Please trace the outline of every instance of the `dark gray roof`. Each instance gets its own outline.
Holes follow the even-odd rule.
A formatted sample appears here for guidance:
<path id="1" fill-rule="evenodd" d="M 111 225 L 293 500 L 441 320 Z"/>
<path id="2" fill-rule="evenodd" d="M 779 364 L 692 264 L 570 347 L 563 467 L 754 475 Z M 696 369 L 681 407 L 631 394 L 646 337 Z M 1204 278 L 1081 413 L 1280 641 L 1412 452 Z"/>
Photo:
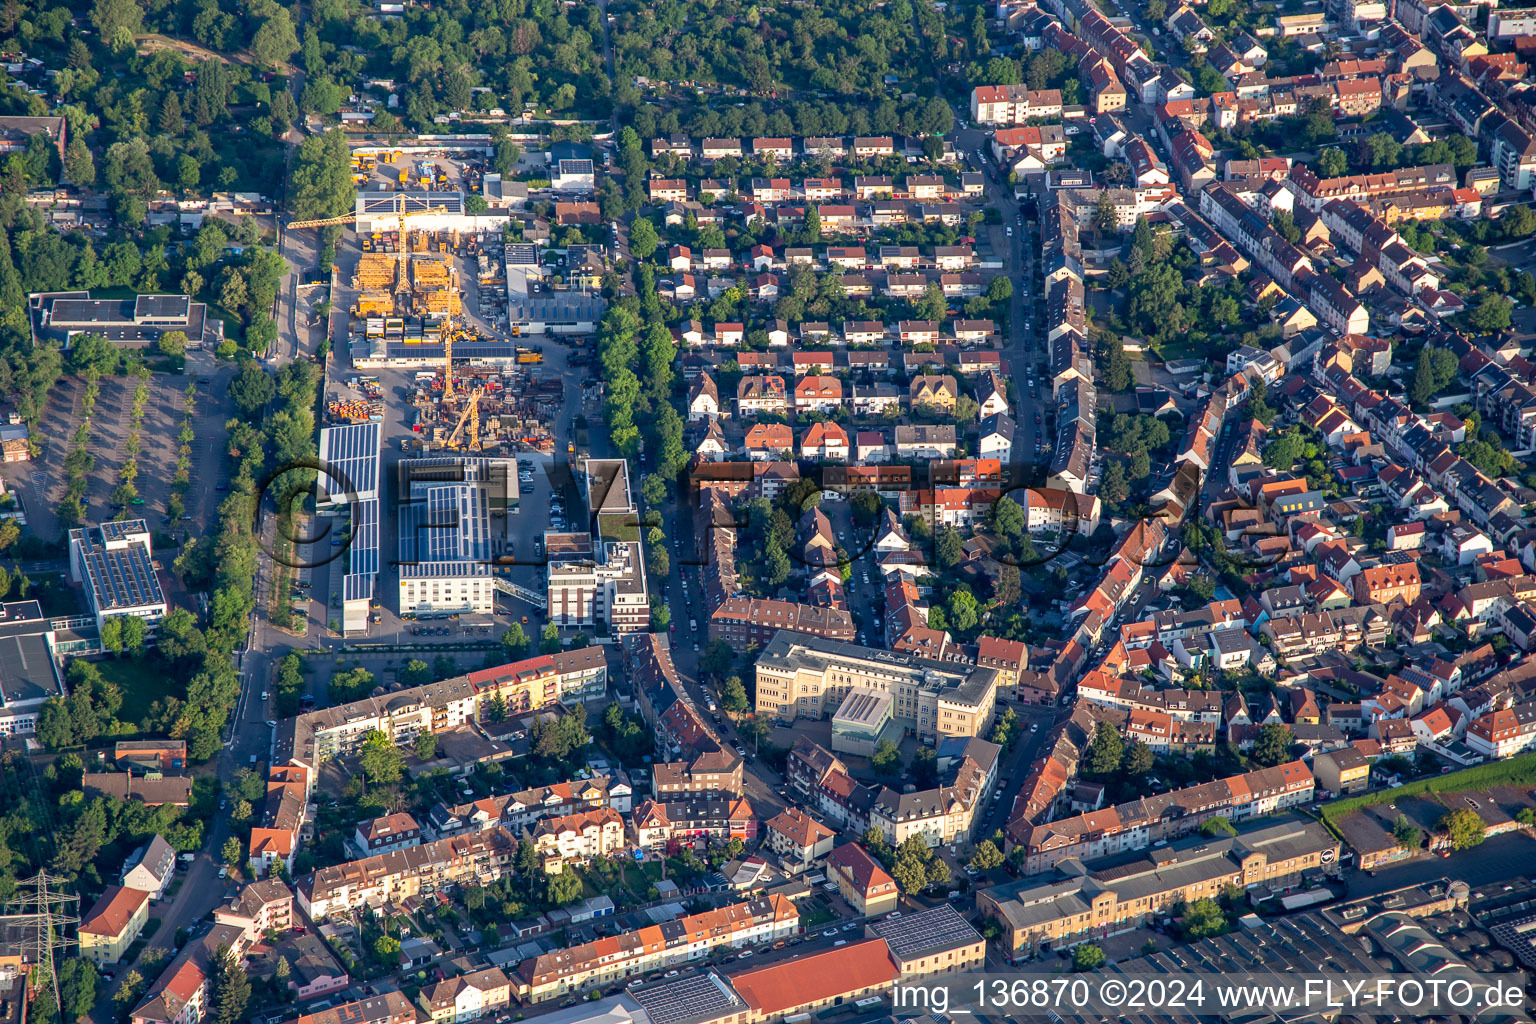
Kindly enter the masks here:
<path id="1" fill-rule="evenodd" d="M 940 952 L 955 950 L 984 941 L 976 929 L 950 905 L 944 904 L 893 919 L 889 918 L 867 925 L 867 933 L 885 939 L 897 960 L 915 960 Z"/>

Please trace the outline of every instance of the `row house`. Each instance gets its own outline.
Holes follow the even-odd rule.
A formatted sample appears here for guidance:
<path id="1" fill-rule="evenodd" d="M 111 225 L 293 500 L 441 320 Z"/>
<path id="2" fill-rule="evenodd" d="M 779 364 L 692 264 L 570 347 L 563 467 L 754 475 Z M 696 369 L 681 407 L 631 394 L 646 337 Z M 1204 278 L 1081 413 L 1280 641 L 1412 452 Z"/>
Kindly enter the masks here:
<path id="1" fill-rule="evenodd" d="M 1195 833 L 1204 822 L 1219 816 L 1234 822 L 1242 822 L 1308 803 L 1314 798 L 1315 780 L 1306 762 L 1299 760 L 1121 804 L 1054 822 L 1016 828 L 1012 821 L 1004 836 L 1010 849 L 1022 845 L 1024 874 L 1044 873 L 1068 858 L 1086 860 L 1140 849 Z"/>
<path id="2" fill-rule="evenodd" d="M 1309 306 L 1317 313 L 1320 319 L 1338 334 L 1365 334 L 1369 329 L 1369 312 L 1346 285 L 1326 273 L 1313 273 L 1306 276 L 1305 281 L 1308 287 Z"/>
<path id="3" fill-rule="evenodd" d="M 514 974 L 513 987 L 518 1000 L 526 1006 L 543 1003 L 596 987 L 605 987 L 654 972 L 688 965 L 726 951 L 775 942 L 799 933 L 800 913 L 783 895 L 774 894 L 763 899 L 721 907 L 543 954 L 523 962 Z"/>
<path id="4" fill-rule="evenodd" d="M 584 811 L 608 808 L 622 814 L 631 811 L 633 792 L 629 784 L 619 778 L 600 776 L 592 778 L 552 784 L 450 806 L 440 802 L 431 809 L 428 819 L 432 830 L 440 837 L 505 827 L 517 835 L 541 819 L 571 815 Z"/>
<path id="5" fill-rule="evenodd" d="M 1259 628 L 1269 638 L 1276 657 L 1282 660 L 1309 656 L 1336 650 L 1348 652 L 1367 644 L 1377 644 L 1385 641 L 1390 630 L 1389 621 L 1370 607 L 1348 607 L 1267 620 Z"/>
<path id="6" fill-rule="evenodd" d="M 1154 689 L 1142 686 L 1138 681 L 1111 675 L 1103 671 L 1096 670 L 1086 673 L 1078 685 L 1078 695 L 1091 703 L 1106 707 L 1122 708 L 1131 711 L 1144 710 L 1168 714 L 1173 721 L 1216 725 L 1221 722 L 1221 705 L 1219 694 L 1211 691 L 1189 690 L 1180 688 Z M 1124 648 L 1129 653 L 1145 648 Z"/>
<path id="7" fill-rule="evenodd" d="M 1120 77 L 1134 87 L 1143 102 L 1158 102 L 1145 97 L 1146 71 L 1156 71 L 1152 61 L 1136 42 L 1125 33 L 1120 26 L 1094 7 L 1088 5 L 1078 18 L 1075 30 L 1082 39 L 1106 58 Z"/>
<path id="8" fill-rule="evenodd" d="M 1379 200 L 1395 195 L 1441 187 L 1454 189 L 1459 186 L 1454 165 L 1440 164 L 1401 168 L 1381 173 L 1321 179 L 1305 164 L 1292 166 L 1287 182 L 1299 202 L 1316 213 L 1334 199 Z"/>

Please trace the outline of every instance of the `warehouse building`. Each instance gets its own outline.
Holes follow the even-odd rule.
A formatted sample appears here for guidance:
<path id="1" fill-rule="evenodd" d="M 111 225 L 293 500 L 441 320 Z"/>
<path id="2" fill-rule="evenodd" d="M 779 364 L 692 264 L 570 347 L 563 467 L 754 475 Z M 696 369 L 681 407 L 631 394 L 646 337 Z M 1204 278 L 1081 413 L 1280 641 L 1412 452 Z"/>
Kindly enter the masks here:
<path id="1" fill-rule="evenodd" d="M 402 614 L 493 613 L 495 580 L 490 563 L 501 550 L 504 537 L 503 515 L 519 500 L 514 460 L 484 457 L 407 459 L 399 462 L 399 609 Z"/>
<path id="2" fill-rule="evenodd" d="M 509 218 L 504 210 L 471 215 L 465 211 L 465 198 L 462 192 L 404 190 L 400 191 L 358 192 L 355 202 L 356 228 L 359 235 L 398 230 L 404 213 L 411 231 L 449 231 L 474 232 L 499 229 Z"/>
<path id="3" fill-rule="evenodd" d="M 344 636 L 365 635 L 380 568 L 380 489 L 379 485 L 382 426 L 377 422 L 322 428 L 320 435 L 319 461 L 322 468 L 317 477 L 316 510 L 321 516 L 349 516 L 347 531 L 350 541 L 335 545 L 345 552 L 346 566 L 342 584 Z"/>
<path id="4" fill-rule="evenodd" d="M 1001 925 L 1003 948 L 1013 953 L 1063 948 L 1129 931 L 1170 913 L 1177 905 L 1203 898 L 1218 899 L 1226 889 L 1263 890 L 1260 895 L 1337 873 L 1340 844 L 1322 825 L 1291 814 L 1240 829 L 1237 835 L 1212 839 L 1195 837 L 1087 864 L 1072 857 L 1057 864 L 1053 877 L 1025 879 L 977 892 L 977 911 Z"/>

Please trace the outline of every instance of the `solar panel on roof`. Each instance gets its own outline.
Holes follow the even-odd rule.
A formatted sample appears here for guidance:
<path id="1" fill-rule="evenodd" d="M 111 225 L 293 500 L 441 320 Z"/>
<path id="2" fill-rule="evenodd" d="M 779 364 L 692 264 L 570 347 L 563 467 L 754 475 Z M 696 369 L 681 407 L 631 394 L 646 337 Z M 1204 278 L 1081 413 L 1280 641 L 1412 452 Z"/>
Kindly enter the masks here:
<path id="1" fill-rule="evenodd" d="M 190 296 L 184 295 L 141 295 L 136 298 L 133 315 L 135 320 L 186 320 L 190 311 Z"/>
<path id="2" fill-rule="evenodd" d="M 952 907 L 943 905 L 893 920 L 887 919 L 870 925 L 872 933 L 884 939 L 898 957 L 911 957 L 933 949 L 950 947 L 980 941 L 980 935 L 972 925 Z"/>
<path id="3" fill-rule="evenodd" d="M 678 1024 L 715 1019 L 734 1009 L 745 1009 L 745 1003 L 728 984 L 725 980 L 710 972 L 692 976 L 664 981 L 654 985 L 632 989 L 630 994 L 645 1010 L 655 1024 Z"/>

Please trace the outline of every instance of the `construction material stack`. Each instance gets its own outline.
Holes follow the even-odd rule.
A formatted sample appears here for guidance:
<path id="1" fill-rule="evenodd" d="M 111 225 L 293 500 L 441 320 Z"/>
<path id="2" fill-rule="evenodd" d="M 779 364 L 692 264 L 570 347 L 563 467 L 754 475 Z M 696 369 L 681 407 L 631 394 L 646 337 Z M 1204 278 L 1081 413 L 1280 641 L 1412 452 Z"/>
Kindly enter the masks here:
<path id="1" fill-rule="evenodd" d="M 354 274 L 352 286 L 361 292 L 394 294 L 396 287 L 399 270 L 399 261 L 396 256 L 377 252 L 365 253 L 360 257 L 357 269 Z"/>

